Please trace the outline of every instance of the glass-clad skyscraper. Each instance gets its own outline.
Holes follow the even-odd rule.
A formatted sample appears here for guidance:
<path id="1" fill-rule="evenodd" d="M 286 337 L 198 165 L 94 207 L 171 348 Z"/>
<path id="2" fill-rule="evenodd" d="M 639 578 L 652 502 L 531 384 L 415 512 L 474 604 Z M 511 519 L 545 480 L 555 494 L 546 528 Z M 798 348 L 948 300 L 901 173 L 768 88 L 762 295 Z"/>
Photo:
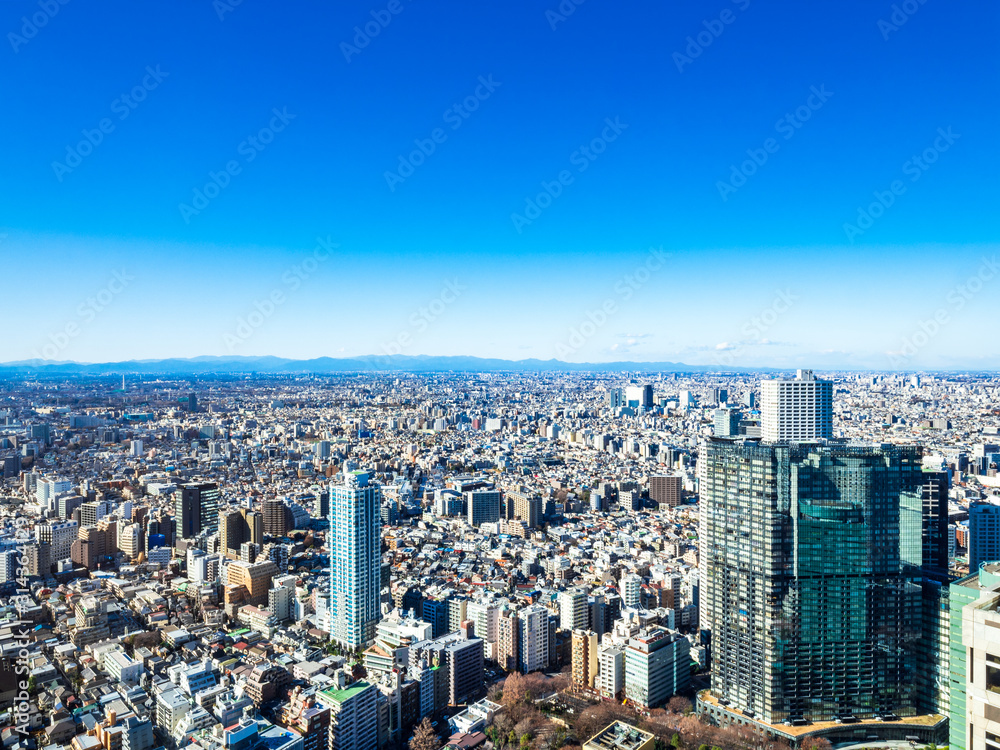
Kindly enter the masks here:
<path id="1" fill-rule="evenodd" d="M 218 512 L 220 496 L 218 483 L 192 483 L 180 486 L 175 494 L 175 517 L 177 537 L 186 539 L 195 537 L 202 533 L 211 533 L 217 529 L 219 524 Z"/>
<path id="2" fill-rule="evenodd" d="M 330 528 L 327 536 L 331 559 L 330 627 L 332 639 L 345 646 L 353 648 L 367 644 L 374 639 L 376 626 L 380 618 L 380 588 L 381 582 L 380 549 L 381 515 L 381 487 L 369 483 L 369 475 L 360 471 L 350 471 L 345 468 L 337 483 L 330 485 Z"/>
<path id="3" fill-rule="evenodd" d="M 922 544 L 927 505 L 937 513 L 948 496 L 929 488 L 918 446 L 763 443 L 712 438 L 704 444 L 701 465 L 701 506 L 702 626 L 712 630 L 712 694 L 720 705 L 738 709 L 747 717 L 768 723 L 845 720 L 916 715 L 926 711 L 928 684 L 921 676 L 928 647 L 925 631 L 924 570 L 941 562 L 924 560 L 938 548 Z"/>

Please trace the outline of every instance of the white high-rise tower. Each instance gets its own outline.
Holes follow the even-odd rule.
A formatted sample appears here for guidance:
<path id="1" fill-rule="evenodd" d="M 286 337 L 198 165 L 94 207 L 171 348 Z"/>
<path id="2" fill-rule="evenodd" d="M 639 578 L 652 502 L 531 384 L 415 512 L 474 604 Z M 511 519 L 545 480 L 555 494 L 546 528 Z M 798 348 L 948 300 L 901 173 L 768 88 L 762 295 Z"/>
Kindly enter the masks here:
<path id="1" fill-rule="evenodd" d="M 334 641 L 351 648 L 364 645 L 374 640 L 376 626 L 380 619 L 381 562 L 380 555 L 381 505 L 381 487 L 370 483 L 367 473 L 345 469 L 338 483 L 330 485 L 330 529 L 328 534 L 331 574 L 329 607 L 331 635 Z"/>
<path id="2" fill-rule="evenodd" d="M 798 370 L 795 379 L 766 379 L 761 381 L 762 395 L 761 401 L 762 411 L 761 438 L 766 442 L 805 441 L 832 437 L 832 382 L 817 379 L 811 370 Z"/>

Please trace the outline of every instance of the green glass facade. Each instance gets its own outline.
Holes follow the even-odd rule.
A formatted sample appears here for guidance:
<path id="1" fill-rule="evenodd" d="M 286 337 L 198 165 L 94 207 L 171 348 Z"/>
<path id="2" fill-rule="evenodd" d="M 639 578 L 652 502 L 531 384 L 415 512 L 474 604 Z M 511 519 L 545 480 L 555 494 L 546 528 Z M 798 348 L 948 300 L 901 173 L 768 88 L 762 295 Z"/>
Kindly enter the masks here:
<path id="1" fill-rule="evenodd" d="M 934 687 L 942 680 L 925 676 L 927 655 L 939 647 L 925 622 L 941 621 L 940 598 L 925 577 L 926 553 L 922 540 L 927 518 L 923 502 L 926 480 L 918 447 L 753 443 L 713 438 L 705 446 L 701 501 L 704 624 L 712 629 L 712 691 L 722 702 L 768 724 L 796 720 L 827 721 L 845 717 L 914 716 L 939 703 Z"/>

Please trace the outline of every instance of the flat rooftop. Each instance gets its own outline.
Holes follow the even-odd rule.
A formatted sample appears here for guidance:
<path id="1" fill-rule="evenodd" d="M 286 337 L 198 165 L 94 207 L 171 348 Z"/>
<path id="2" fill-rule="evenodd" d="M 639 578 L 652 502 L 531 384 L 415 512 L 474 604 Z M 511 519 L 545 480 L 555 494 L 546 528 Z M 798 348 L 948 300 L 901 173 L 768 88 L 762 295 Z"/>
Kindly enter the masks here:
<path id="1" fill-rule="evenodd" d="M 654 735 L 622 721 L 616 721 L 604 729 L 599 733 L 583 744 L 584 750 L 638 750 L 654 740 Z"/>
<path id="2" fill-rule="evenodd" d="M 819 722 L 813 722 L 799 726 L 790 726 L 783 723 L 779 724 L 770 724 L 759 719 L 747 716 L 738 709 L 720 704 L 715 696 L 706 691 L 698 695 L 698 700 L 713 707 L 720 708 L 736 716 L 741 717 L 786 736 L 795 738 L 826 729 L 845 727 L 884 726 L 888 725 L 901 727 L 906 726 L 932 727 L 945 720 L 944 716 L 936 714 L 920 715 L 900 717 L 896 720 L 886 721 L 875 719 L 864 719 L 848 723 L 839 723 L 835 721 Z"/>

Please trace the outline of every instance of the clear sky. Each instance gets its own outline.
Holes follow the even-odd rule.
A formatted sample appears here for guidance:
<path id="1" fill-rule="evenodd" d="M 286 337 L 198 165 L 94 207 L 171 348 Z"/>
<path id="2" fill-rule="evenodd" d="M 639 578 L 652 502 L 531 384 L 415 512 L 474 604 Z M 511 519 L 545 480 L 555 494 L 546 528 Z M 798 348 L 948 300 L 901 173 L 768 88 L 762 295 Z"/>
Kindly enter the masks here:
<path id="1" fill-rule="evenodd" d="M 0 60 L 4 98 L 0 179 L 0 318 L 5 321 L 0 361 L 30 359 L 96 361 L 224 354 L 335 357 L 389 352 L 599 361 L 679 361 L 695 364 L 925 369 L 1000 367 L 995 331 L 1000 296 L 998 103 L 1000 8 L 992 1 L 835 2 L 530 0 L 277 2 L 220 0 L 139 3 L 44 0 L 0 3 Z"/>

